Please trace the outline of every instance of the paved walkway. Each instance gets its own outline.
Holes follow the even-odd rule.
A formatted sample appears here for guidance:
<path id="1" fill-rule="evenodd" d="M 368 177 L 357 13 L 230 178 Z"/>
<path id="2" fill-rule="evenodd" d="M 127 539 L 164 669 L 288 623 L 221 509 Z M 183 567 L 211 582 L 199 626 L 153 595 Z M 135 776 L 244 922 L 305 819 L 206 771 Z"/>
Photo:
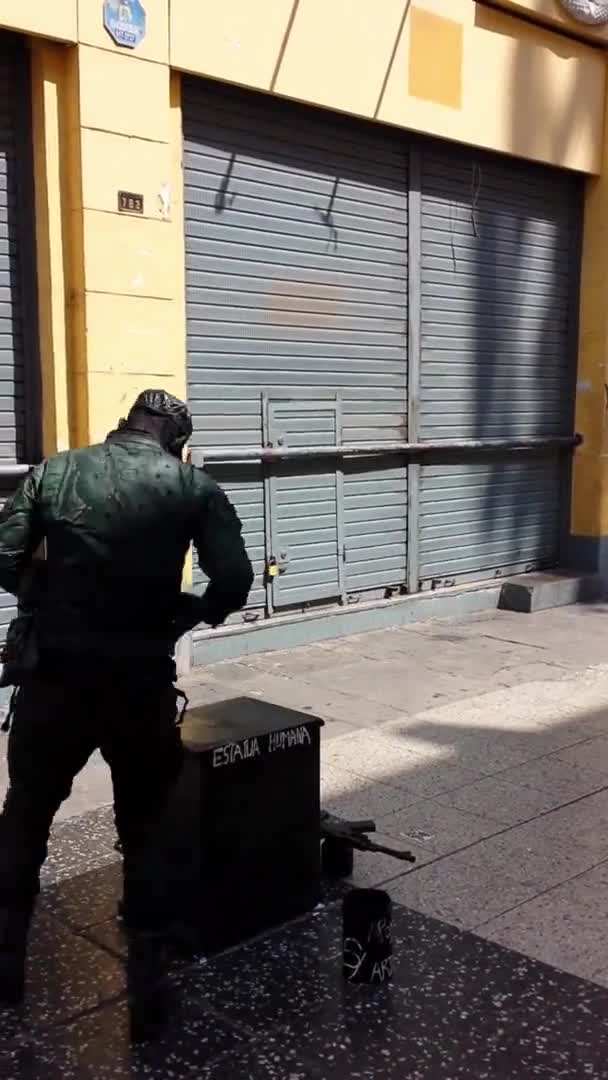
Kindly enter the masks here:
<path id="1" fill-rule="evenodd" d="M 174 976 L 183 1001 L 182 1014 L 165 1045 L 151 1055 L 130 1055 L 126 1045 L 122 940 L 112 916 L 119 886 L 108 780 L 102 762 L 90 762 L 55 830 L 35 932 L 29 1003 L 25 1021 L 13 1029 L 0 1022 L 0 1075 L 41 1080 L 64 1078 L 207 1077 L 211 1080 L 337 1080 L 394 1076 L 400 1080 L 451 1078 L 608 1077 L 608 607 L 596 604 L 527 616 L 501 612 L 426 624 L 212 666 L 186 686 L 193 705 L 247 693 L 323 717 L 323 804 L 344 816 L 375 816 L 382 839 L 414 850 L 418 860 L 413 870 L 387 857 L 361 855 L 356 859 L 355 883 L 384 884 L 395 902 L 397 973 L 391 996 L 348 995 L 340 981 L 339 904 L 334 903 L 302 922 L 207 965 L 178 970 Z"/>
<path id="2" fill-rule="evenodd" d="M 608 607 L 596 605 L 559 609 L 530 616 L 502 612 L 424 624 L 213 666 L 189 692 L 194 703 L 243 693 L 315 713 L 325 720 L 323 752 L 323 799 L 326 807 L 346 816 L 375 817 L 381 838 L 413 849 L 418 861 L 414 871 L 389 858 L 361 855 L 356 862 L 356 881 L 373 884 L 390 880 L 389 892 L 401 903 L 608 987 Z"/>

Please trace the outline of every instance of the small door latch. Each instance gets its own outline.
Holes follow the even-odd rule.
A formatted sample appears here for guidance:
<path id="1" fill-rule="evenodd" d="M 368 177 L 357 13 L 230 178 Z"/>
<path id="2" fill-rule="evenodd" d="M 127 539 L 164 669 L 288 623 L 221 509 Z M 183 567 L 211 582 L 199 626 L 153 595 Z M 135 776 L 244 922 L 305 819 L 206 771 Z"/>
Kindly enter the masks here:
<path id="1" fill-rule="evenodd" d="M 288 568 L 289 558 L 289 553 L 287 547 L 280 550 L 277 562 L 279 568 L 279 572 L 282 573 L 286 572 Z"/>

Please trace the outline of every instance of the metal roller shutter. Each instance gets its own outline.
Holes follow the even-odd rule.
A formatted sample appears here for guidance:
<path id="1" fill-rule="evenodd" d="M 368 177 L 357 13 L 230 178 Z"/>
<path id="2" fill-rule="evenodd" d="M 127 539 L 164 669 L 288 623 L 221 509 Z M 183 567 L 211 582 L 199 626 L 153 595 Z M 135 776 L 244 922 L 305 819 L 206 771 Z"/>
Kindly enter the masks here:
<path id="1" fill-rule="evenodd" d="M 189 396 L 195 418 L 194 448 L 253 447 L 278 439 L 288 446 L 404 439 L 407 433 L 407 150 L 403 136 L 379 127 L 232 88 L 186 79 L 183 85 L 187 317 Z M 401 584 L 406 576 L 407 485 L 405 464 L 388 459 L 348 466 L 342 474 L 334 459 L 290 466 L 215 466 L 211 469 L 235 499 L 257 574 L 250 605 L 258 609 L 331 601 L 356 591 Z M 283 572 L 267 590 L 263 580 L 267 558 L 273 556 L 282 562 Z"/>
<path id="2" fill-rule="evenodd" d="M 575 366 L 574 338 L 578 295 L 578 242 L 581 213 L 582 182 L 578 176 L 469 149 L 426 143 L 421 154 L 421 295 L 419 433 L 421 440 L 507 438 L 522 436 L 558 436 L 572 433 Z M 419 580 L 422 587 L 555 565 L 559 560 L 569 464 L 552 451 L 535 455 L 446 458 L 420 467 L 420 499 Z"/>
<path id="3" fill-rule="evenodd" d="M 12 41 L 7 44 L 0 34 L 0 460 L 7 463 L 22 461 L 25 453 L 25 415 L 24 392 L 25 373 L 24 346 L 24 262 L 27 258 L 23 242 L 24 224 L 21 213 L 19 184 L 21 176 L 20 145 L 25 133 L 21 131 L 19 110 L 23 89 L 17 66 L 17 58 Z"/>
<path id="4" fill-rule="evenodd" d="M 35 332 L 35 320 L 32 307 L 34 278 L 31 227 L 33 219 L 33 190 L 29 157 L 31 145 L 30 121 L 27 112 L 29 104 L 29 68 L 27 52 L 20 39 L 0 33 L 0 464 L 9 465 L 35 459 L 39 449 L 35 435 L 39 426 L 38 402 L 32 391 L 32 343 Z M 0 591 L 0 639 L 4 637 L 8 624 L 15 614 L 14 599 Z M 14 488 L 14 483 L 6 484 L 0 479 L 0 499 L 2 503 Z"/>

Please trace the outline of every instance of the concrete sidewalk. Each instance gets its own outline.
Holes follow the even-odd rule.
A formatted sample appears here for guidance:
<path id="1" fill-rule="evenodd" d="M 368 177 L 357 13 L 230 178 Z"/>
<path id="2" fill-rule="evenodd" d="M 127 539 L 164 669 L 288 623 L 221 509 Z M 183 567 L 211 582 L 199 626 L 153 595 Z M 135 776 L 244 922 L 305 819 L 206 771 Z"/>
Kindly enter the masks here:
<path id="1" fill-rule="evenodd" d="M 324 804 L 342 814 L 376 817 L 382 839 L 414 849 L 419 861 L 413 869 L 391 858 L 360 855 L 355 864 L 355 882 L 384 885 L 393 897 L 394 972 L 390 987 L 351 987 L 342 977 L 341 888 L 327 887 L 322 905 L 305 917 L 227 953 L 204 960 L 175 959 L 169 970 L 174 1008 L 168 1032 L 159 1044 L 133 1049 L 128 1040 L 124 937 L 114 915 L 121 885 L 107 771 L 96 759 L 85 769 L 53 832 L 30 942 L 27 995 L 23 1013 L 0 1012 L 0 1075 L 8 1080 L 237 1080 L 405 1080 L 558 1080 L 608 1080 L 608 784 L 608 649 L 604 633 L 608 608 L 591 605 L 524 617 L 504 613 L 423 625 L 214 666 L 188 684 L 192 704 L 250 694 L 322 715 Z"/>
<path id="2" fill-rule="evenodd" d="M 560 609 L 529 616 L 502 612 L 424 624 L 215 665 L 186 683 L 191 705 L 246 694 L 319 715 L 327 722 L 323 732 L 323 805 L 345 816 L 376 817 L 379 834 L 386 842 L 413 849 L 419 861 L 413 870 L 387 857 L 362 855 L 356 861 L 356 882 L 370 884 L 385 882 L 395 901 L 608 987 L 608 730 L 608 606 L 594 605 Z M 93 758 L 60 816 L 71 819 L 111 802 L 106 766 Z"/>
<path id="3" fill-rule="evenodd" d="M 413 849 L 419 861 L 412 871 L 390 858 L 360 855 L 355 868 L 359 883 L 386 883 L 394 900 L 608 987 L 608 607 L 593 605 L 558 609 L 529 616 L 503 612 L 424 624 L 214 666 L 188 688 L 193 704 L 243 693 L 315 713 L 325 720 L 323 752 L 323 805 L 345 816 L 375 817 L 381 838 Z"/>

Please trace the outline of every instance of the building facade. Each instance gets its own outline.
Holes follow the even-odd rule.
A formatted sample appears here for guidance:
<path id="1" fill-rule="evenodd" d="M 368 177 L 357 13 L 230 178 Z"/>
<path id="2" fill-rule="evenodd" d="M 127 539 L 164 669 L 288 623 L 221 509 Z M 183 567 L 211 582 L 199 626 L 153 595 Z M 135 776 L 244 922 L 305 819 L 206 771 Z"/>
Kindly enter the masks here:
<path id="1" fill-rule="evenodd" d="M 608 284 L 605 266 L 608 208 L 605 114 L 608 8 L 590 23 L 565 0 L 252 0 L 21 0 L 19 6 L 0 0 L 0 474 L 56 451 L 102 439 L 142 387 L 160 385 L 190 400 L 196 422 L 192 450 L 228 489 L 239 511 L 257 575 L 249 608 L 220 633 L 194 635 L 193 662 L 395 622 L 414 597 L 472 597 L 488 581 L 527 571 L 569 566 L 606 572 L 608 564 Z"/>

